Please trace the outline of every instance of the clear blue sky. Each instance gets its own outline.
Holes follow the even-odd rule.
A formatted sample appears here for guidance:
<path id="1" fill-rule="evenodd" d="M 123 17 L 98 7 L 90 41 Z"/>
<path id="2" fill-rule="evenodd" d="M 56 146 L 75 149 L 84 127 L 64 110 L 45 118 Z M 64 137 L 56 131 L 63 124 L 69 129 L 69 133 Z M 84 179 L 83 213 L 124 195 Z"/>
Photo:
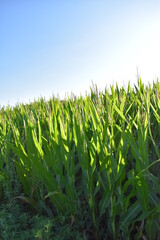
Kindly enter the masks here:
<path id="1" fill-rule="evenodd" d="M 59 94 L 61 98 L 72 92 L 76 95 L 83 94 L 87 91 L 92 84 L 91 80 L 98 85 L 99 89 L 103 90 L 106 85 L 109 87 L 114 81 L 120 84 L 132 83 L 137 81 L 137 66 L 143 82 L 148 82 L 160 77 L 160 1 L 152 0 L 120 0 L 57 0 L 35 1 L 27 0 L 1 0 L 0 3 L 0 97 L 0 105 L 14 104 L 18 102 L 28 102 L 42 96 L 47 99 L 50 96 Z"/>

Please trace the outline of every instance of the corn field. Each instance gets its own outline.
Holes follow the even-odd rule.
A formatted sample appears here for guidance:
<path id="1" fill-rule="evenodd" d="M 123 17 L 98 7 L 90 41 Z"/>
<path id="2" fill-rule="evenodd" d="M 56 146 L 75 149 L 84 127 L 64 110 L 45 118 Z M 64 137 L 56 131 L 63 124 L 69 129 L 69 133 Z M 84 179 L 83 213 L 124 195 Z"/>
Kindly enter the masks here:
<path id="1" fill-rule="evenodd" d="M 67 216 L 71 219 L 73 227 L 80 218 L 85 222 L 82 231 L 84 231 L 84 240 L 88 230 L 95 239 L 160 239 L 160 202 L 160 85 L 158 81 L 145 87 L 140 78 L 136 87 L 128 85 L 127 89 L 111 86 L 110 91 L 98 92 L 97 88 L 91 88 L 90 94 L 84 97 L 75 97 L 62 101 L 53 97 L 48 102 L 43 99 L 29 104 L 20 104 L 12 108 L 1 108 L 0 113 L 0 198 L 1 202 L 5 201 L 5 192 L 13 192 L 19 184 L 19 190 L 15 197 L 24 202 L 36 211 L 45 212 L 51 219 L 60 216 Z"/>

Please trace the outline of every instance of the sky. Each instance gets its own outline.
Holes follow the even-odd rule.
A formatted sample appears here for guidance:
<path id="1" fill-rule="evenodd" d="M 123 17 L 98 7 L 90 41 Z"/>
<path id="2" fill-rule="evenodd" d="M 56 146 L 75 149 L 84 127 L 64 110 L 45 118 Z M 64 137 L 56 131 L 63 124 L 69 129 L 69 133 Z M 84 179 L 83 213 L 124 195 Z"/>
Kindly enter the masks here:
<path id="1" fill-rule="evenodd" d="M 117 82 L 119 86 L 126 86 L 130 80 L 131 84 L 137 83 L 137 75 L 139 74 L 144 84 L 160 78 L 160 0 L 111 0 L 49 0 L 44 1 L 40 0 L 0 0 L 0 106 L 13 105 L 17 103 L 24 103 L 31 102 L 43 96 L 46 100 L 53 96 L 63 98 L 72 95 L 84 95 L 88 92 L 93 83 L 97 85 L 99 90 L 104 91 L 105 87 L 109 88 L 109 86 Z"/>

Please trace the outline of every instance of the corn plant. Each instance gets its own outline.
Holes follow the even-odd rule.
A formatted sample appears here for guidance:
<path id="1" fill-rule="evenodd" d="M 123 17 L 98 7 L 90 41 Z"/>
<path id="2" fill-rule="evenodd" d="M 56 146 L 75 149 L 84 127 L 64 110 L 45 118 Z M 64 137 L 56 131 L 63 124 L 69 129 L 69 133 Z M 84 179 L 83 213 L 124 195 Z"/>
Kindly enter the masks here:
<path id="1" fill-rule="evenodd" d="M 61 101 L 53 97 L 48 102 L 43 99 L 27 105 L 18 105 L 13 108 L 0 109 L 0 145 L 1 149 L 0 162 L 0 196 L 3 201 L 5 191 L 12 191 L 18 181 L 21 186 L 15 197 L 29 204 L 37 211 L 44 211 L 52 218 L 59 216 L 70 216 L 75 222 L 83 218 L 83 211 L 87 213 L 84 226 L 84 236 L 89 232 L 93 234 L 96 239 L 130 239 L 132 235 L 136 239 L 144 238 L 157 240 L 160 233 L 160 189 L 159 185 L 160 181 L 158 169 L 160 165 L 159 139 L 160 135 L 160 84 L 157 82 L 145 87 L 140 78 L 137 85 L 133 88 L 128 84 L 126 91 L 124 87 L 119 88 L 117 84 L 115 89 L 111 86 L 110 91 L 98 92 L 97 87 L 91 89 L 91 94 L 85 97 L 68 99 Z"/>

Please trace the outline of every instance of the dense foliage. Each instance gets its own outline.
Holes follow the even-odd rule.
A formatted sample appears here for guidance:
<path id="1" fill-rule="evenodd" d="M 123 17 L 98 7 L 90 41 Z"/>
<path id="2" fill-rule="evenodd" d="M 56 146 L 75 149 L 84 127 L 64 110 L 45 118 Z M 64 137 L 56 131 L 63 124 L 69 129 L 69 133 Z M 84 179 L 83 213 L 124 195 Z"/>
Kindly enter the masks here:
<path id="1" fill-rule="evenodd" d="M 160 177 L 159 172 L 160 164 L 160 85 L 158 81 L 146 87 L 139 79 L 138 85 L 133 88 L 129 85 L 127 89 L 111 87 L 110 91 L 106 89 L 104 93 L 98 91 L 95 85 L 91 90 L 91 94 L 85 97 L 78 98 L 74 97 L 64 101 L 54 98 L 47 102 L 43 99 L 30 104 L 20 104 L 13 108 L 0 109 L 0 192 L 1 208 L 10 201 L 15 203 L 19 202 L 32 217 L 37 214 L 46 216 L 50 221 L 54 221 L 53 228 L 50 228 L 51 240 L 55 231 L 54 224 L 63 218 L 63 223 L 70 229 L 66 239 L 72 239 L 74 232 L 76 235 L 74 239 L 157 239 L 160 234 Z M 8 220 L 1 218 L 0 222 L 1 228 L 0 233 L 1 239 L 4 232 L 2 226 Z M 18 210 L 19 222 L 23 221 Z M 45 236 L 38 239 L 50 239 Z M 15 237 L 9 239 L 20 239 Z"/>

